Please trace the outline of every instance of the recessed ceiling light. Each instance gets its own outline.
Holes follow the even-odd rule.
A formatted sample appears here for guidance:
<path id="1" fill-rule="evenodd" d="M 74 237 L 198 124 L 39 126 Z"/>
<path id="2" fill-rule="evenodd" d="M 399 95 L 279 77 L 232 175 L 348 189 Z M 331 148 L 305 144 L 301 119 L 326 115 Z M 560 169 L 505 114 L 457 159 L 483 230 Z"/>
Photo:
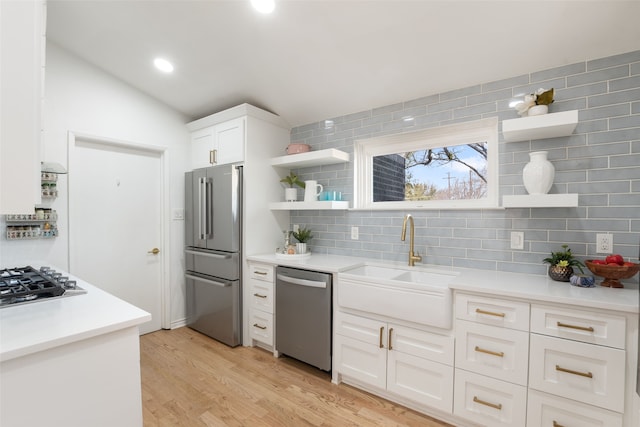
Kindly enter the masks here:
<path id="1" fill-rule="evenodd" d="M 275 8 L 275 0 L 251 0 L 252 5 L 258 12 L 266 14 L 271 13 L 272 13 Z"/>
<path id="2" fill-rule="evenodd" d="M 170 73 L 172 72 L 174 68 L 172 64 L 168 61 L 166 59 L 160 58 L 155 58 L 154 63 L 155 67 L 162 71 L 166 73 Z"/>

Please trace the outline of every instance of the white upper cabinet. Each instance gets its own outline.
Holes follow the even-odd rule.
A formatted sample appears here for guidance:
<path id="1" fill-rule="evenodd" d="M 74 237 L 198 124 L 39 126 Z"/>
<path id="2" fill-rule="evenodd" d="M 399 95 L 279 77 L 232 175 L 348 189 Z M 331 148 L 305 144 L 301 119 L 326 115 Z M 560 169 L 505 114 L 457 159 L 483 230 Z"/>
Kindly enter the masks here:
<path id="1" fill-rule="evenodd" d="M 41 130 L 41 111 L 44 65 L 44 27 L 45 5 L 43 1 L 23 0 L 25 1 L 0 2 L 0 86 L 2 87 L 0 133 L 0 214 L 33 213 L 34 205 L 40 203 L 40 152 Z"/>
<path id="2" fill-rule="evenodd" d="M 191 148 L 192 156 L 191 167 L 194 169 L 216 165 L 235 163 L 244 161 L 245 139 L 245 118 L 239 118 L 208 127 L 192 132 L 191 137 Z"/>

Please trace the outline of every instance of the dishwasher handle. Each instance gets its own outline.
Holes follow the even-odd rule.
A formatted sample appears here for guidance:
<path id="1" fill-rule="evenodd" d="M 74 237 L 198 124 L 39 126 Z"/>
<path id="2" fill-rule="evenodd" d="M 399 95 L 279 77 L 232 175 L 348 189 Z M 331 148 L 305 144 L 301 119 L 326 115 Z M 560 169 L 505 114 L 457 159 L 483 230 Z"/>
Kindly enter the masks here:
<path id="1" fill-rule="evenodd" d="M 277 279 L 281 281 L 297 285 L 309 287 L 322 288 L 326 288 L 328 284 L 324 281 L 317 281 L 309 280 L 298 278 L 287 276 L 283 274 L 277 274 Z"/>

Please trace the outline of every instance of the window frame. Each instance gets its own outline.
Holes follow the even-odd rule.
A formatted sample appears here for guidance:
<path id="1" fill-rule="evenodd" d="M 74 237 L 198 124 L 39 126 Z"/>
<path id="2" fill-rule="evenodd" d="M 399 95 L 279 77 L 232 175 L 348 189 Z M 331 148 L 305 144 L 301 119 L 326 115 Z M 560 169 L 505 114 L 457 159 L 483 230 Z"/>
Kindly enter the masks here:
<path id="1" fill-rule="evenodd" d="M 353 209 L 379 210 L 436 209 L 468 209 L 499 208 L 499 156 L 498 117 L 492 117 L 484 119 L 441 126 L 419 131 L 362 139 L 354 141 L 354 188 Z M 487 197 L 480 199 L 454 200 L 398 201 L 373 202 L 373 157 L 378 156 L 434 148 L 474 143 L 486 140 L 488 145 L 487 150 Z"/>

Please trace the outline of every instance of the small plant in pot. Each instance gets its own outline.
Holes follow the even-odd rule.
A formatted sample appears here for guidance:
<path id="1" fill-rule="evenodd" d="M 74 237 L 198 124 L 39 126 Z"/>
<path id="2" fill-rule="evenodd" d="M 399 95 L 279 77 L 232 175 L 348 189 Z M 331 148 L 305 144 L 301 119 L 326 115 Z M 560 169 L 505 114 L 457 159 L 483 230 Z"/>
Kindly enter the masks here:
<path id="1" fill-rule="evenodd" d="M 285 188 L 285 201 L 289 202 L 290 201 L 297 201 L 297 189 L 293 186 L 297 186 L 303 189 L 305 188 L 305 183 L 299 179 L 297 175 L 293 172 L 290 172 L 290 174 L 279 181 L 288 185 L 288 188 Z"/>
<path id="2" fill-rule="evenodd" d="M 568 245 L 564 244 L 561 251 L 551 252 L 551 257 L 543 259 L 544 263 L 550 264 L 548 271 L 549 277 L 557 281 L 569 282 L 571 277 L 573 274 L 573 266 L 578 267 L 581 273 L 584 273 L 583 269 L 584 265 L 583 263 L 574 257 Z"/>
<path id="3" fill-rule="evenodd" d="M 303 254 L 307 253 L 307 242 L 311 240 L 313 236 L 310 229 L 306 228 L 301 228 L 297 231 L 292 232 L 293 237 L 300 243 L 296 243 L 296 250 L 298 254 Z"/>

